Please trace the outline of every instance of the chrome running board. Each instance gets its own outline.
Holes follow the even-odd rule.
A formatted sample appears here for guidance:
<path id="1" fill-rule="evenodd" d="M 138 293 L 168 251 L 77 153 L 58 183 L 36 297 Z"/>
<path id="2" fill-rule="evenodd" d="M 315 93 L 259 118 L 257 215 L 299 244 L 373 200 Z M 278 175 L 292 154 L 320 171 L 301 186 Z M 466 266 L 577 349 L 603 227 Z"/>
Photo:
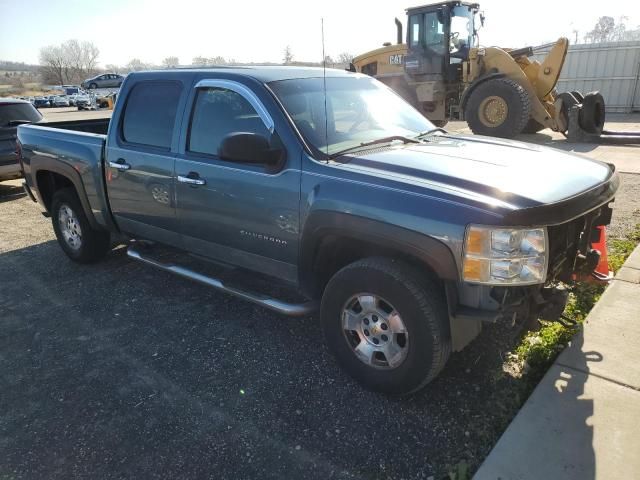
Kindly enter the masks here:
<path id="1" fill-rule="evenodd" d="M 227 286 L 220 280 L 213 277 L 203 275 L 192 270 L 173 264 L 166 264 L 151 258 L 144 256 L 131 246 L 126 250 L 129 257 L 155 267 L 195 281 L 224 292 L 254 303 L 273 311 L 287 316 L 296 317 L 300 317 L 309 316 L 317 310 L 319 302 L 313 301 L 298 304 L 285 302 L 260 294 L 241 290 Z"/>

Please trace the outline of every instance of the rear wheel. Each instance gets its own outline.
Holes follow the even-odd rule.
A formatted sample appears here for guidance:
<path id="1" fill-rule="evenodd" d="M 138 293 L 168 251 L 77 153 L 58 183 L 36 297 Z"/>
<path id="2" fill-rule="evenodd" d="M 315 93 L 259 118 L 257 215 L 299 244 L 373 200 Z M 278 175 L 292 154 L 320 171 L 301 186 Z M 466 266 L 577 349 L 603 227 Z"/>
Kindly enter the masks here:
<path id="1" fill-rule="evenodd" d="M 321 319 L 327 344 L 343 368 L 364 386 L 373 390 L 395 394 L 408 394 L 418 390 L 434 379 L 444 366 L 450 353 L 450 343 L 447 312 L 442 289 L 434 282 L 422 277 L 416 270 L 404 263 L 384 258 L 369 258 L 352 263 L 336 273 L 327 286 L 322 299 Z"/>
<path id="2" fill-rule="evenodd" d="M 521 133 L 528 122 L 530 117 L 530 102 L 527 91 L 516 82 L 507 78 L 498 78 L 485 81 L 476 87 L 471 93 L 465 108 L 465 117 L 470 128 L 475 134 L 508 138 L 512 138 Z"/>
<path id="3" fill-rule="evenodd" d="M 52 222 L 55 234 L 60 245 L 69 258 L 80 263 L 93 263 L 104 257 L 110 247 L 110 236 L 108 232 L 97 230 L 90 225 L 74 189 L 68 188 L 56 191 L 53 197 L 51 211 Z"/>

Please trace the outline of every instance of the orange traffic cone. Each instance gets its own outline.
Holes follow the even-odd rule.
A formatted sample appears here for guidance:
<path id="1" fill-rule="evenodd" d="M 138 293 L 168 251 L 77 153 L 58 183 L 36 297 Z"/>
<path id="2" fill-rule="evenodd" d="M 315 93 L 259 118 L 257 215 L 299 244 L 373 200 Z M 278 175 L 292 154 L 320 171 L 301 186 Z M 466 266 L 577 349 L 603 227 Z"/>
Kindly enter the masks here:
<path id="1" fill-rule="evenodd" d="M 606 230 L 605 226 L 598 226 L 597 229 L 599 233 L 598 238 L 592 242 L 592 248 L 600 252 L 600 258 L 597 266 L 592 275 L 597 280 L 602 281 L 606 281 L 610 279 L 613 273 L 609 269 L 606 240 Z"/>

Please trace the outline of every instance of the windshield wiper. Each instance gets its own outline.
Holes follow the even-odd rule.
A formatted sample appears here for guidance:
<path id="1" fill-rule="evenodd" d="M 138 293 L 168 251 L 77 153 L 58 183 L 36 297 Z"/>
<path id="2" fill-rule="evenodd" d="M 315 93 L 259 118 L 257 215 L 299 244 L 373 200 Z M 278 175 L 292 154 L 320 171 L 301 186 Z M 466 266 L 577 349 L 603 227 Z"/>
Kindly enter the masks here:
<path id="1" fill-rule="evenodd" d="M 438 131 L 444 133 L 448 133 L 447 131 L 442 128 L 438 127 L 434 127 L 434 128 L 424 131 L 415 136 L 416 140 L 417 139 L 427 135 Z"/>
<path id="2" fill-rule="evenodd" d="M 420 140 L 400 135 L 393 135 L 365 142 L 359 144 L 339 151 L 329 155 L 329 158 L 332 159 L 349 152 L 357 150 L 361 148 L 379 144 L 390 143 L 394 141 L 401 141 L 406 144 L 409 143 L 421 143 Z"/>

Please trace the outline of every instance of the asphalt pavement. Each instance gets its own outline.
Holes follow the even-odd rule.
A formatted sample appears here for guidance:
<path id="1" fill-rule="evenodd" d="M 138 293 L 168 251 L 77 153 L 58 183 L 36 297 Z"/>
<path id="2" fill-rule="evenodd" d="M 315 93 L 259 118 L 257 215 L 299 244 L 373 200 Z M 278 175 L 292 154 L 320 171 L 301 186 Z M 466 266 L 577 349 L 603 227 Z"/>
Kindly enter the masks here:
<path id="1" fill-rule="evenodd" d="M 105 261 L 88 267 L 70 262 L 54 240 L 50 220 L 41 216 L 39 207 L 19 192 L 19 182 L 0 183 L 0 443 L 0 478 L 231 478 L 235 479 L 276 478 L 381 478 L 396 479 L 443 478 L 451 465 L 463 460 L 473 466 L 479 464 L 503 429 L 502 413 L 494 408 L 493 388 L 505 354 L 517 341 L 516 332 L 504 325 L 489 326 L 472 346 L 453 357 L 439 378 L 413 398 L 397 399 L 369 392 L 346 376 L 326 350 L 317 318 L 290 319 L 127 259 L 123 248 L 112 251 Z"/>
<path id="2" fill-rule="evenodd" d="M 0 430 L 0 478 L 335 478 L 442 479 L 461 460 L 474 470 L 486 456 L 516 412 L 504 398 L 520 380 L 503 371 L 505 355 L 519 342 L 519 332 L 507 324 L 486 325 L 482 334 L 462 353 L 454 354 L 441 376 L 417 395 L 403 400 L 367 392 L 343 373 L 326 350 L 317 318 L 289 319 L 202 286 L 129 260 L 122 248 L 112 251 L 105 261 L 91 266 L 77 265 L 67 259 L 55 242 L 50 220 L 41 216 L 39 207 L 23 195 L 17 181 L 0 183 Z M 611 227 L 622 236 L 639 216 L 640 175 L 625 174 Z M 46 118 L 84 118 L 109 112 L 79 112 L 63 109 L 44 110 Z"/>

